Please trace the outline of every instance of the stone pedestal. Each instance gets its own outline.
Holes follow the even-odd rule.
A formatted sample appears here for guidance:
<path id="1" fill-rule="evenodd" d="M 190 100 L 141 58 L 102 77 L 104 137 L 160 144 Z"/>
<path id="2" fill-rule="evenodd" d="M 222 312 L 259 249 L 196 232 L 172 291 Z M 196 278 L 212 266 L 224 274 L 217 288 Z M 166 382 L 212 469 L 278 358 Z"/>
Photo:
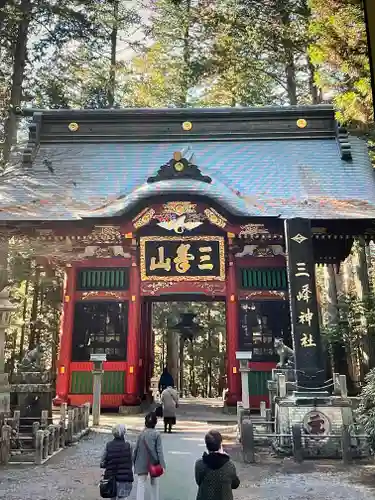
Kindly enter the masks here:
<path id="1" fill-rule="evenodd" d="M 15 382 L 10 386 L 11 398 L 11 402 L 12 410 L 19 410 L 21 418 L 24 417 L 31 417 L 39 419 L 43 410 L 47 410 L 49 417 L 52 417 L 52 392 L 51 375 L 47 372 L 24 372 L 15 374 L 13 378 Z"/>
<path id="2" fill-rule="evenodd" d="M 306 393 L 296 392 L 283 398 L 276 398 L 275 407 L 275 413 L 276 435 L 281 434 L 276 439 L 278 447 L 285 451 L 291 450 L 291 439 L 285 435 L 291 435 L 293 426 L 297 425 L 301 426 L 302 436 L 304 447 L 304 455 L 326 458 L 340 457 L 342 450 L 341 440 L 343 424 L 350 425 L 354 422 L 350 400 L 339 396 L 332 396 L 324 391 L 313 393 Z"/>
<path id="3" fill-rule="evenodd" d="M 355 425 L 351 399 L 347 398 L 346 377 L 338 374 L 334 374 L 334 391 L 332 395 L 323 390 L 293 390 L 294 383 L 288 380 L 286 371 L 274 370 L 273 375 L 274 380 L 270 381 L 269 386 L 273 391 L 275 426 L 275 449 L 282 454 L 292 454 L 292 435 L 293 427 L 297 426 L 301 428 L 302 452 L 305 457 L 312 457 L 333 458 L 342 456 L 342 441 L 343 427 L 350 430 L 351 436 L 350 451 L 353 456 L 360 456 L 362 452 L 363 439 L 359 437 L 362 433 Z"/>

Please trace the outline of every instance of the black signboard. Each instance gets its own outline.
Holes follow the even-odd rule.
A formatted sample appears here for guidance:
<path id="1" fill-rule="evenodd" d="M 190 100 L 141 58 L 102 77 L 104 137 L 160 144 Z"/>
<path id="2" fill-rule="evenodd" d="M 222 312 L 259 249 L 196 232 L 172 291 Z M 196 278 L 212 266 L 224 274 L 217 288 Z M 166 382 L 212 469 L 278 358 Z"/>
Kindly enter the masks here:
<path id="1" fill-rule="evenodd" d="M 225 254 L 224 237 L 216 236 L 172 237 L 163 237 L 155 236 L 153 237 L 141 237 L 140 242 L 140 255 L 141 281 L 151 280 L 164 281 L 192 281 L 225 280 Z"/>
<path id="2" fill-rule="evenodd" d="M 296 219 L 285 220 L 285 232 L 291 315 L 291 323 L 295 361 L 296 374 L 298 386 L 308 388 L 319 387 L 323 385 L 325 380 L 325 364 L 321 346 L 315 278 L 315 271 L 310 223 L 307 219 Z"/>

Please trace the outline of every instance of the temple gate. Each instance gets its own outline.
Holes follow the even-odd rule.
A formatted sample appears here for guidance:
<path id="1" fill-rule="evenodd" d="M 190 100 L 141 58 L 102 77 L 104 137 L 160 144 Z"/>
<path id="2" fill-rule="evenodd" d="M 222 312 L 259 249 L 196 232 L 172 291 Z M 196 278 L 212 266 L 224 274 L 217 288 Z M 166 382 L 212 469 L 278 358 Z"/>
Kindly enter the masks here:
<path id="1" fill-rule="evenodd" d="M 325 375 L 321 352 L 314 274 L 315 264 L 338 266 L 348 255 L 355 237 L 373 238 L 375 211 L 375 182 L 365 144 L 337 126 L 331 106 L 247 109 L 87 110 L 28 111 L 33 117 L 28 145 L 24 153 L 22 168 L 27 168 L 39 190 L 31 201 L 20 186 L 8 196 L 17 202 L 1 207 L 4 237 L 27 242 L 45 266 L 65 266 L 66 274 L 55 402 L 75 405 L 91 399 L 92 381 L 90 353 L 105 353 L 102 407 L 138 406 L 149 394 L 153 365 L 152 301 L 184 297 L 226 301 L 226 351 L 227 405 L 233 406 L 242 398 L 238 356 L 247 363 L 249 401 L 254 408 L 267 398 L 267 381 L 277 360 L 273 345 L 276 337 L 295 349 L 301 386 L 320 383 Z"/>

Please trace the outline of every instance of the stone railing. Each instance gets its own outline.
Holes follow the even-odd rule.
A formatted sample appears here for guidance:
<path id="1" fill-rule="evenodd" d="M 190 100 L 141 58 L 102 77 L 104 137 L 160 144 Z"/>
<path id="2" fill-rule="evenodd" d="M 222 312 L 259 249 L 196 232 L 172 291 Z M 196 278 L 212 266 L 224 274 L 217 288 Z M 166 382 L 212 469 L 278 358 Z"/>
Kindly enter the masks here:
<path id="1" fill-rule="evenodd" d="M 1 426 L 0 430 L 1 434 L 0 435 L 0 464 L 6 464 L 8 463 L 10 458 L 11 444 L 11 440 L 12 430 L 11 426 L 5 423 Z"/>
<path id="2" fill-rule="evenodd" d="M 59 419 L 56 423 L 52 423 L 47 410 L 42 412 L 40 419 L 32 423 L 32 427 L 27 435 L 19 433 L 19 429 L 22 422 L 19 411 L 15 411 L 13 417 L 6 418 L 0 414 L 0 464 L 9 464 L 13 455 L 28 455 L 35 464 L 42 464 L 49 458 L 59 451 L 75 442 L 89 432 L 90 403 L 85 403 L 84 405 L 68 410 L 66 404 L 61 405 Z M 30 443 L 30 448 L 19 447 L 19 443 Z"/>
<path id="3" fill-rule="evenodd" d="M 52 424 L 45 429 L 41 429 L 36 425 L 34 425 L 33 429 L 35 433 L 35 464 L 39 465 L 45 462 L 46 460 L 57 452 L 65 447 L 65 431 L 64 427 L 61 423 L 56 425 Z M 34 423 L 38 424 L 38 422 Z"/>
<path id="4" fill-rule="evenodd" d="M 66 444 L 71 444 L 77 441 L 84 435 L 88 433 L 89 429 L 90 403 L 86 403 L 81 406 L 70 409 L 67 408 L 67 404 L 63 403 L 60 408 L 60 421 L 64 426 L 66 433 L 65 440 Z"/>

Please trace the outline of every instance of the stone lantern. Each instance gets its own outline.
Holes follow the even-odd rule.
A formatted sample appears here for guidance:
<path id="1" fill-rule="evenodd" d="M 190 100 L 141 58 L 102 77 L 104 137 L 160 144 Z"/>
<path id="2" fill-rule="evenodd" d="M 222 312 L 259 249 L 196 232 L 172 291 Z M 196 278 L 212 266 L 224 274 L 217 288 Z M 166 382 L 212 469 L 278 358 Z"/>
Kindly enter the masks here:
<path id="1" fill-rule="evenodd" d="M 15 308 L 9 300 L 9 292 L 3 289 L 0 293 L 0 413 L 8 413 L 10 410 L 10 389 L 8 379 L 8 374 L 4 373 L 5 359 L 5 332 L 10 323 L 10 319 L 11 313 Z"/>

